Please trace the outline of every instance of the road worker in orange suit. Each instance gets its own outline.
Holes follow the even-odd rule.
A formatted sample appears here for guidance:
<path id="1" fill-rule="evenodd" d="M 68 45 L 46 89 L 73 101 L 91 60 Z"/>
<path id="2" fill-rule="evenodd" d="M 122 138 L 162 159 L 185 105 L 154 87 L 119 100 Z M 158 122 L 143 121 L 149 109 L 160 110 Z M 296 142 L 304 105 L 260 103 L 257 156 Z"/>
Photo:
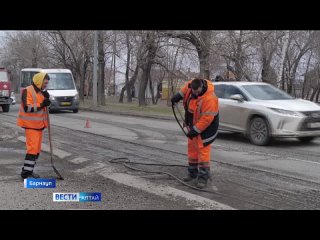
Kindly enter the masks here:
<path id="1" fill-rule="evenodd" d="M 51 103 L 49 99 L 49 93 L 45 90 L 49 81 L 49 76 L 45 73 L 38 73 L 34 75 L 32 84 L 24 89 L 21 98 L 21 103 L 20 107 L 17 121 L 17 125 L 25 129 L 26 143 L 26 154 L 23 167 L 22 169 L 21 176 L 23 179 L 28 178 L 39 178 L 40 176 L 33 172 L 35 165 L 41 151 L 41 147 L 43 130 L 48 127 L 47 108 Z"/>
<path id="2" fill-rule="evenodd" d="M 185 111 L 185 121 L 188 131 L 187 138 L 188 136 L 188 175 L 184 180 L 185 182 L 196 180 L 196 187 L 203 188 L 207 186 L 208 179 L 210 178 L 210 157 L 211 149 L 210 145 L 215 139 L 218 133 L 219 117 L 219 106 L 218 99 L 214 92 L 214 87 L 211 81 L 197 78 L 187 82 L 176 95 L 171 98 L 171 101 L 173 105 L 183 99 L 183 103 Z"/>

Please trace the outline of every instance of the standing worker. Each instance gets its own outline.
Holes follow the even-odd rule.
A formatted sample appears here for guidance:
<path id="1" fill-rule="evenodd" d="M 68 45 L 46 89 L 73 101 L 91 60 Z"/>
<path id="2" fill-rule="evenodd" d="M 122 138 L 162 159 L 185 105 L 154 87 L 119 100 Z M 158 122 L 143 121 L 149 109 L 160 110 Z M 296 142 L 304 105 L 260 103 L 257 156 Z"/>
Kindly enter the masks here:
<path id="1" fill-rule="evenodd" d="M 197 188 L 202 188 L 206 187 L 208 179 L 210 178 L 210 156 L 211 148 L 210 144 L 214 141 L 218 133 L 219 119 L 219 106 L 218 99 L 214 92 L 214 87 L 211 81 L 197 78 L 187 82 L 176 95 L 171 98 L 171 101 L 173 105 L 183 99 L 183 103 L 185 111 L 185 123 L 188 129 L 187 138 L 188 136 L 188 176 L 183 180 L 187 182 L 195 179 Z"/>
<path id="2" fill-rule="evenodd" d="M 22 93 L 21 100 L 17 122 L 17 125 L 25 129 L 26 141 L 26 154 L 24 162 L 24 165 L 22 169 L 21 176 L 23 179 L 31 177 L 32 178 L 37 178 L 41 177 L 33 172 L 35 165 L 41 151 L 42 138 L 43 130 L 48 127 L 47 108 L 51 103 L 49 99 L 49 93 L 45 90 L 50 79 L 48 74 L 40 72 L 33 76 L 33 82 L 30 86 L 26 87 Z"/>

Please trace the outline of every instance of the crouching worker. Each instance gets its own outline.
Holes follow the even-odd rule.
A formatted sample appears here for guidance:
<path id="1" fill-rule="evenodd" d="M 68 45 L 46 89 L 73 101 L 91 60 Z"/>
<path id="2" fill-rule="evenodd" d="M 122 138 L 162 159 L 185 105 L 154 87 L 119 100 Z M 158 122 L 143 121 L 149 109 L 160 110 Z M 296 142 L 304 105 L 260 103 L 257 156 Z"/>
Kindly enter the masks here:
<path id="1" fill-rule="evenodd" d="M 188 176 L 183 180 L 187 182 L 196 179 L 196 186 L 199 188 L 203 188 L 207 186 L 207 182 L 210 177 L 210 158 L 211 148 L 210 144 L 214 141 L 218 133 L 219 117 L 219 108 L 218 99 L 214 92 L 214 87 L 210 81 L 203 79 L 194 79 L 187 82 L 176 95 L 172 97 L 171 101 L 173 105 L 183 99 L 183 103 L 185 111 L 185 123 L 188 129 Z"/>
<path id="2" fill-rule="evenodd" d="M 23 167 L 22 169 L 21 176 L 23 179 L 28 178 L 39 178 L 40 176 L 34 173 L 34 168 L 37 160 L 41 151 L 42 138 L 43 130 L 48 127 L 47 111 L 47 107 L 50 105 L 49 94 L 48 92 L 43 90 L 46 88 L 50 78 L 46 73 L 38 73 L 34 75 L 32 84 L 24 89 L 21 98 L 21 102 L 18 115 L 17 125 L 25 129 L 26 143 L 26 154 Z"/>

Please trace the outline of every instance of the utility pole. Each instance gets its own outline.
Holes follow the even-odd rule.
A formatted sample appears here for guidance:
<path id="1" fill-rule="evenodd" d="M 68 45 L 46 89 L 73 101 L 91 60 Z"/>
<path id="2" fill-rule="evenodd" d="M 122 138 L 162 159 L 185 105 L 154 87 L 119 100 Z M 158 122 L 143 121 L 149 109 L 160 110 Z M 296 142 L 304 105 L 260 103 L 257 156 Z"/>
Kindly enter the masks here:
<path id="1" fill-rule="evenodd" d="M 97 65 L 98 61 L 97 57 L 98 51 L 98 32 L 96 31 L 94 31 L 94 53 L 93 70 L 93 106 L 96 107 L 97 107 Z"/>

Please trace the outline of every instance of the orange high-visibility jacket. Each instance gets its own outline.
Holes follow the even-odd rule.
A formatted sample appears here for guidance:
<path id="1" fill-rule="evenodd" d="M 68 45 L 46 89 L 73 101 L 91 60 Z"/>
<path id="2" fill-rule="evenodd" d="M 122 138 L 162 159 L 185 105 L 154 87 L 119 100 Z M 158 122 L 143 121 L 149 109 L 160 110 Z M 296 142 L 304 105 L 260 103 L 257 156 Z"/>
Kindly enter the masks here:
<path id="1" fill-rule="evenodd" d="M 48 127 L 47 111 L 46 107 L 41 108 L 41 104 L 44 100 L 44 97 L 40 91 L 37 93 L 32 85 L 30 85 L 23 91 L 27 91 L 27 99 L 26 97 L 27 110 L 25 111 L 24 105 L 23 101 L 21 102 L 17 121 L 17 125 L 24 128 L 33 129 L 43 129 Z"/>
<path id="2" fill-rule="evenodd" d="M 194 130 L 200 133 L 201 138 L 204 146 L 206 146 L 213 142 L 217 136 L 219 123 L 219 104 L 218 99 L 214 92 L 214 87 L 210 80 L 204 80 L 207 86 L 207 90 L 203 95 L 199 96 L 195 99 L 191 97 L 192 95 L 191 84 L 192 80 L 190 80 L 180 89 L 179 93 L 183 98 L 184 105 L 186 113 L 186 119 L 187 117 L 187 112 L 193 115 L 192 120 L 192 125 Z"/>

